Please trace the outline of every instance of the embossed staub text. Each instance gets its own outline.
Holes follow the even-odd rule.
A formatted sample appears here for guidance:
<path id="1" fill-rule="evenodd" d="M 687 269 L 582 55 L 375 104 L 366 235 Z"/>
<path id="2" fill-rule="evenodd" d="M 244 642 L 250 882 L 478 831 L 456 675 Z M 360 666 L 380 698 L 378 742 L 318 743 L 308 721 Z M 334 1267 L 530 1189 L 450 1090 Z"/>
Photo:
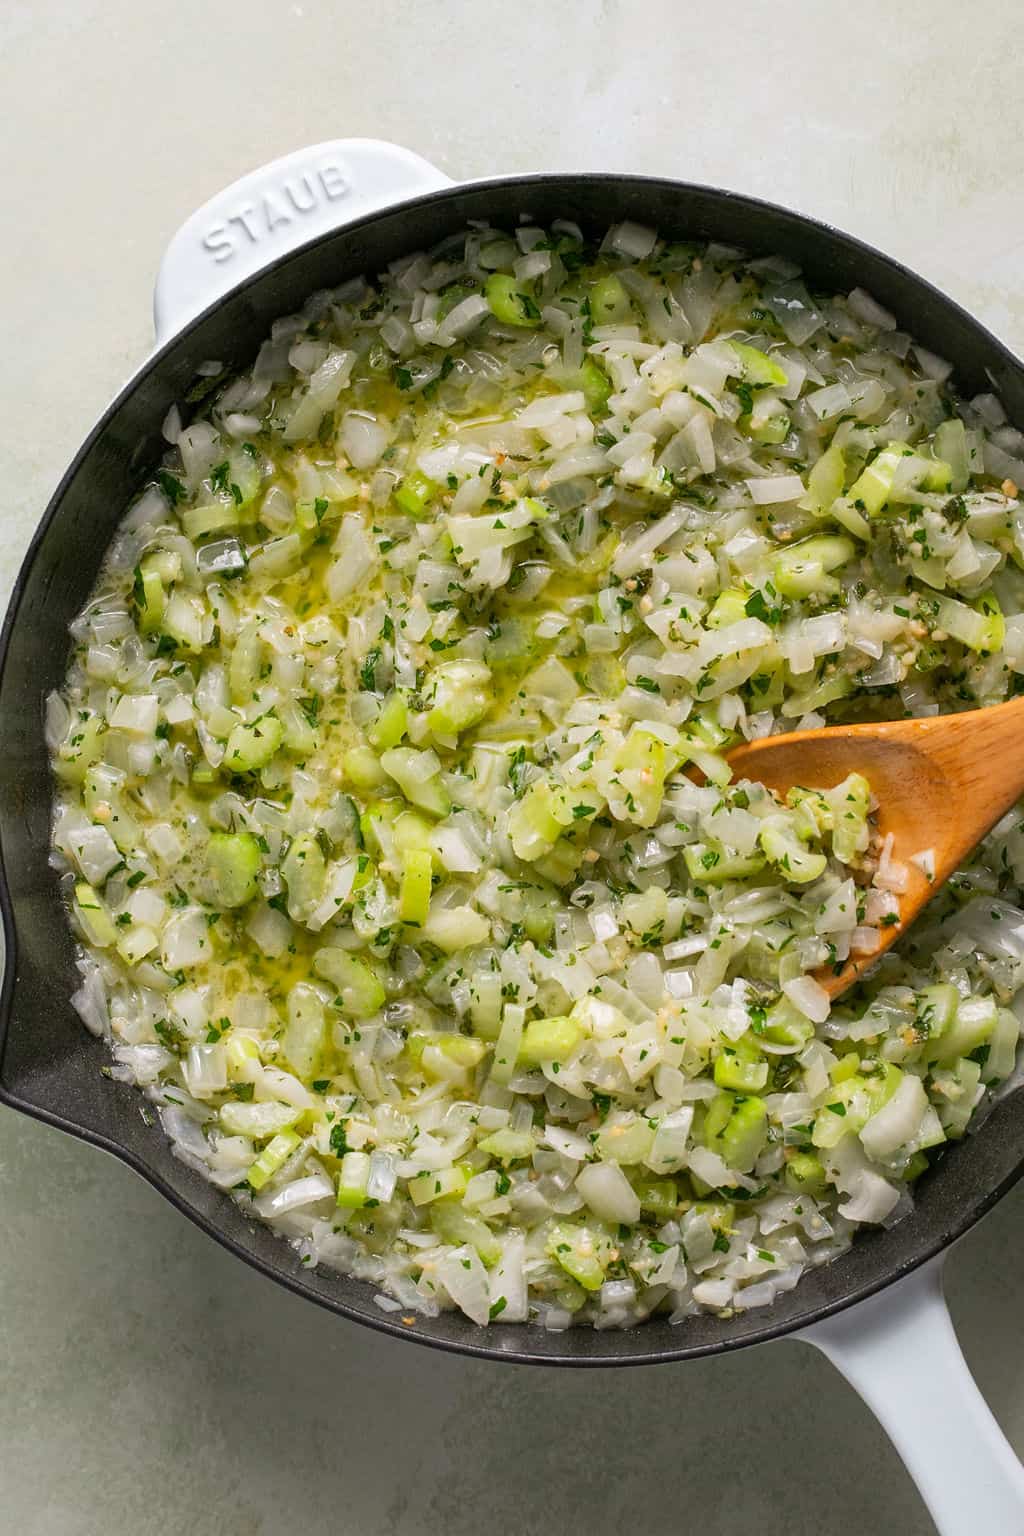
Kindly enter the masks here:
<path id="1" fill-rule="evenodd" d="M 351 188 L 340 164 L 328 161 L 306 171 L 297 171 L 263 190 L 208 227 L 201 239 L 202 248 L 217 263 L 228 262 L 243 249 L 256 245 L 273 236 L 276 230 L 308 218 L 320 209 L 345 197 Z"/>

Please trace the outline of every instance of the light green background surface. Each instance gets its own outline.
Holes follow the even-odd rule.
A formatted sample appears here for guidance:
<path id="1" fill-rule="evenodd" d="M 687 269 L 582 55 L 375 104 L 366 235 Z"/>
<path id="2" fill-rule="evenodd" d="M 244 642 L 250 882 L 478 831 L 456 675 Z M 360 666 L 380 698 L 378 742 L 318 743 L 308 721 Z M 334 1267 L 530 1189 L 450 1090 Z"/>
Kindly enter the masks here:
<path id="1" fill-rule="evenodd" d="M 453 176 L 575 167 L 660 172 L 756 192 L 841 224 L 902 258 L 966 303 L 1018 350 L 1024 349 L 1024 303 L 1018 297 L 1024 230 L 1024 99 L 1018 7 L 1010 0 L 743 3 L 509 0 L 244 0 L 0 0 L 0 95 L 5 111 L 2 365 L 0 369 L 0 591 L 4 599 L 35 521 L 80 438 L 149 345 L 151 281 L 166 241 L 197 203 L 242 172 L 296 146 L 346 134 L 391 138 L 423 153 Z M 0 1530 L 26 1536 L 274 1536 L 289 1529 L 352 1536 L 668 1533 L 925 1536 L 933 1528 L 887 1441 L 851 1392 L 805 1345 L 781 1344 L 684 1367 L 591 1373 L 516 1370 L 460 1360 L 369 1335 L 281 1292 L 220 1250 L 113 1160 L 4 1110 L 0 1127 Z M 963 1243 L 949 1265 L 950 1300 L 965 1352 L 999 1420 L 1024 1453 L 1021 1190 Z"/>

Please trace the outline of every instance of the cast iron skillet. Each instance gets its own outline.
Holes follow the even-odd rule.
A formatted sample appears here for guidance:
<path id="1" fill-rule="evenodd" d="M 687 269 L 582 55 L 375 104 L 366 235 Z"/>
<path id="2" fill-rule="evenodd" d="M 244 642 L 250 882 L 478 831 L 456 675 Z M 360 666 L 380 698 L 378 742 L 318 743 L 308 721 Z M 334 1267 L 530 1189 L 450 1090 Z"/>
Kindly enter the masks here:
<path id="1" fill-rule="evenodd" d="M 993 336 L 954 303 L 903 267 L 848 236 L 782 208 L 723 191 L 661 179 L 599 174 L 546 175 L 454 186 L 415 155 L 369 141 L 346 141 L 295 154 L 239 182 L 193 217 L 173 242 L 161 272 L 156 305 L 161 344 L 101 418 L 75 458 L 46 510 L 17 580 L 0 640 L 0 714 L 4 748 L 0 778 L 0 900 L 7 957 L 0 1001 L 0 1097 L 5 1103 L 105 1149 L 132 1167 L 210 1235 L 272 1279 L 346 1317 L 403 1338 L 494 1360 L 598 1366 L 680 1360 L 781 1337 L 862 1302 L 939 1254 L 992 1206 L 1024 1170 L 1024 1095 L 1008 1095 L 977 1134 L 950 1148 L 918 1184 L 914 1211 L 890 1230 L 865 1231 L 837 1263 L 812 1271 L 772 1308 L 725 1320 L 702 1314 L 677 1327 L 658 1320 L 626 1333 L 578 1329 L 559 1334 L 499 1323 L 481 1331 L 454 1312 L 408 1324 L 373 1304 L 373 1287 L 334 1273 L 302 1268 L 289 1248 L 175 1158 L 158 1127 L 145 1123 L 139 1091 L 101 1076 L 108 1047 L 85 1032 L 67 1001 L 76 984 L 72 941 L 47 856 L 52 788 L 42 727 L 44 696 L 61 682 L 68 652 L 68 624 L 86 601 L 109 540 L 142 476 L 162 454 L 161 422 L 208 358 L 239 368 L 248 364 L 276 317 L 296 310 L 310 293 L 435 242 L 472 219 L 513 226 L 524 213 L 541 223 L 568 217 L 595 233 L 624 218 L 656 226 L 665 237 L 716 240 L 758 255 L 778 253 L 798 261 L 812 284 L 833 292 L 864 286 L 924 345 L 955 362 L 955 384 L 967 395 L 994 388 L 1012 420 L 1024 426 L 1024 368 Z M 1024 1488 L 1019 1467 L 965 1373 L 940 1300 L 934 1265 L 915 1280 L 812 1335 L 864 1391 L 894 1434 L 944 1531 L 1024 1531 Z M 426 189 L 427 195 L 353 219 L 354 214 Z M 879 1361 L 852 1348 L 866 1337 Z M 964 1480 L 972 1446 L 979 1475 Z"/>

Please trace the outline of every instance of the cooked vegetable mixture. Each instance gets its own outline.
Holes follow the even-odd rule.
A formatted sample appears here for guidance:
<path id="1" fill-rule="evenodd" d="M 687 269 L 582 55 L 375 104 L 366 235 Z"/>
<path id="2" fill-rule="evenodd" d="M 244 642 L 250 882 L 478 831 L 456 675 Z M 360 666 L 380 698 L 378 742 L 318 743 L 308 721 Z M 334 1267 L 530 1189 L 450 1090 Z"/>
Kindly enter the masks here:
<path id="1" fill-rule="evenodd" d="M 779 801 L 755 783 L 732 783 L 724 754 L 743 739 L 842 720 L 926 714 L 993 703 L 1017 691 L 1024 668 L 1024 443 L 992 396 L 957 400 L 942 360 L 919 348 L 866 293 L 812 294 L 791 262 L 666 241 L 628 222 L 594 245 L 564 221 L 549 228 L 472 229 L 369 280 L 349 281 L 279 322 L 246 374 L 207 364 L 186 405 L 167 416 L 165 461 L 128 511 L 75 637 L 65 690 L 49 702 L 48 727 L 59 790 L 53 841 L 81 948 L 78 1013 L 113 1046 L 112 1077 L 142 1086 L 180 1157 L 292 1242 L 304 1263 L 331 1265 L 371 1281 L 384 1310 L 459 1308 L 472 1320 L 625 1326 L 647 1316 L 762 1307 L 848 1245 L 857 1223 L 895 1221 L 910 1207 L 909 1185 L 1014 1069 L 1024 975 L 1024 829 L 1013 812 L 870 979 L 833 1006 L 814 973 L 876 948 L 908 875 L 871 827 L 871 788 L 861 777 Z"/>

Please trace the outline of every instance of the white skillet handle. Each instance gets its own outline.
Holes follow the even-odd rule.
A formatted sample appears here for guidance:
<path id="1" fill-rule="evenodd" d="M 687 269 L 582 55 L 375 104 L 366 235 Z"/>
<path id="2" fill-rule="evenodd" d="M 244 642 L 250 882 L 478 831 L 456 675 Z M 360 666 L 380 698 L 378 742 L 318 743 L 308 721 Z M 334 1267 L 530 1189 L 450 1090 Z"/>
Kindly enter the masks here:
<path id="1" fill-rule="evenodd" d="M 159 268 L 154 297 L 155 329 L 159 345 L 232 288 L 274 260 L 323 233 L 395 203 L 451 184 L 450 179 L 420 156 L 397 145 L 370 139 L 341 139 L 296 151 L 242 177 L 202 206 L 175 234 Z"/>
<path id="2" fill-rule="evenodd" d="M 958 1344 L 942 1292 L 941 1256 L 879 1294 L 797 1335 L 821 1350 L 858 1392 L 886 1430 L 923 1497 L 941 1536 L 1020 1536 L 1024 1531 L 1024 1471 L 973 1381 Z"/>

